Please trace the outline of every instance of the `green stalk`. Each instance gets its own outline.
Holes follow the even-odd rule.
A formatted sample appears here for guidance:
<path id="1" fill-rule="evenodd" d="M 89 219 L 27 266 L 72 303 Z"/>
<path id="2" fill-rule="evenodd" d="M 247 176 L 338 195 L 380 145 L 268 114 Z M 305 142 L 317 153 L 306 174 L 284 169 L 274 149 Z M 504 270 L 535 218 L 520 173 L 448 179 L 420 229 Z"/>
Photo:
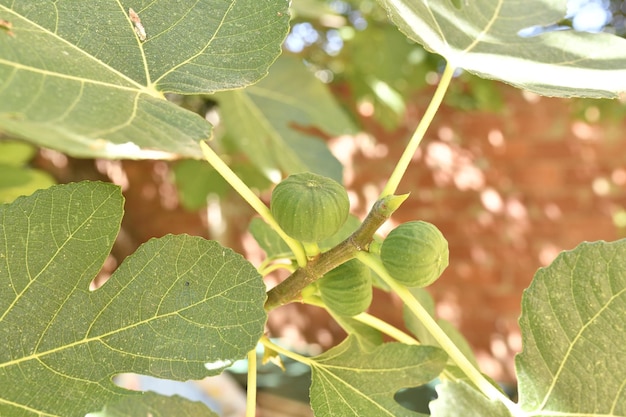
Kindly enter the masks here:
<path id="1" fill-rule="evenodd" d="M 425 112 L 394 170 L 383 190 L 379 198 L 381 198 L 395 193 L 399 184 L 407 169 L 425 134 L 436 114 L 453 77 L 455 68 L 449 65 L 447 65 L 442 75 L 437 88 Z"/>
<path id="2" fill-rule="evenodd" d="M 283 269 L 288 270 L 292 274 L 296 268 L 291 263 L 287 264 L 288 263 L 262 263 L 256 270 L 263 276 L 265 276 L 276 270 Z"/>
<path id="3" fill-rule="evenodd" d="M 408 194 L 397 196 L 388 196 L 377 201 L 372 208 L 358 229 L 345 240 L 333 248 L 308 261 L 305 267 L 300 267 L 287 278 L 267 293 L 268 297 L 265 304 L 266 312 L 290 302 L 297 298 L 303 289 L 320 278 L 329 271 L 354 257 L 357 251 L 367 250 L 376 231 L 407 198 Z"/>
<path id="4" fill-rule="evenodd" d="M 245 416 L 248 417 L 255 417 L 256 413 L 256 403 L 257 381 L 257 362 L 256 349 L 249 351 L 247 356 L 248 362 L 247 385 L 246 413 Z"/>
<path id="5" fill-rule="evenodd" d="M 298 362 L 303 363 L 309 366 L 313 363 L 313 360 L 295 353 L 276 344 L 270 341 L 266 336 L 262 336 L 260 341 L 263 345 L 269 349 L 274 351 Z"/>
<path id="6" fill-rule="evenodd" d="M 353 319 L 369 326 L 391 337 L 399 342 L 410 345 L 419 345 L 420 343 L 414 338 L 406 333 L 386 322 L 378 318 L 367 313 L 362 313 L 353 317 Z"/>
<path id="7" fill-rule="evenodd" d="M 397 283 L 389 274 L 379 258 L 371 254 L 364 252 L 359 252 L 356 256 L 362 262 L 376 272 L 383 281 L 397 294 L 407 307 L 411 310 L 450 358 L 461 370 L 476 387 L 488 398 L 492 401 L 499 401 L 505 404 L 511 410 L 515 410 L 515 404 L 508 398 L 496 387 L 489 382 L 482 374 L 465 356 L 454 343 L 439 326 L 434 319 L 411 293 L 407 288 Z"/>
<path id="8" fill-rule="evenodd" d="M 320 254 L 321 252 L 319 246 L 317 242 L 303 242 L 303 246 L 308 258 L 313 258 Z"/>
<path id="9" fill-rule="evenodd" d="M 294 254 L 298 265 L 302 267 L 306 265 L 307 261 L 305 252 L 300 242 L 288 236 L 276 222 L 267 206 L 258 197 L 222 160 L 206 143 L 200 141 L 200 146 L 205 158 L 209 163 L 231 186 L 279 235 L 289 247 Z"/>
<path id="10" fill-rule="evenodd" d="M 412 345 L 418 345 L 420 344 L 416 339 L 388 323 L 370 314 L 364 312 L 352 317 L 353 319 L 371 327 L 385 334 L 402 343 Z M 303 303 L 325 309 L 329 314 L 335 318 L 335 316 L 333 312 L 329 310 L 319 296 L 303 297 Z M 340 326 L 342 324 L 337 320 L 336 320 Z M 350 333 L 345 327 L 346 333 Z"/>

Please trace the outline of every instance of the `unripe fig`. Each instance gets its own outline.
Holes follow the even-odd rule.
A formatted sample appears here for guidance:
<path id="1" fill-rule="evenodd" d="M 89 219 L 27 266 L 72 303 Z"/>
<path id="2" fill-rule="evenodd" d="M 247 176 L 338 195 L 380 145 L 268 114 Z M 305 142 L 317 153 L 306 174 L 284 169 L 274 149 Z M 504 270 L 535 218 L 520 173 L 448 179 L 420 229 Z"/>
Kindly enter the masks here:
<path id="1" fill-rule="evenodd" d="M 425 287 L 434 282 L 448 265 L 449 257 L 448 243 L 440 231 L 432 224 L 422 221 L 412 221 L 403 224 L 392 230 L 382 243 L 380 257 L 386 269 L 397 282 L 409 287 Z"/>
<path id="2" fill-rule="evenodd" d="M 367 309 L 371 303 L 372 299 L 372 290 L 371 273 L 369 268 L 354 258 L 337 267 L 325 274 L 318 282 L 318 286 L 322 300 L 327 307 L 333 312 L 338 315 L 345 316 L 353 316 L 361 313 Z"/>
<path id="3" fill-rule="evenodd" d="M 276 186 L 272 193 L 270 207 L 272 214 L 277 222 L 289 236 L 302 242 L 316 243 L 333 235 L 339 230 L 346 220 L 349 213 L 349 200 L 345 188 L 332 179 L 308 172 L 291 175 Z"/>

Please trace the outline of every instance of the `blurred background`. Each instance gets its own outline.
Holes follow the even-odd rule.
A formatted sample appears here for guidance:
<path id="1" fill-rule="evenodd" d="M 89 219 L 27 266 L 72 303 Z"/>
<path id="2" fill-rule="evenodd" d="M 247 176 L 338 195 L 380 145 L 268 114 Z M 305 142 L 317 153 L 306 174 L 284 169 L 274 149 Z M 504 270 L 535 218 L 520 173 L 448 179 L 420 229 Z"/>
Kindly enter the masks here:
<path id="1" fill-rule="evenodd" d="M 450 244 L 450 266 L 429 290 L 436 299 L 438 315 L 454 323 L 474 348 L 483 371 L 499 382 L 515 386 L 513 356 L 522 349 L 518 323 L 522 294 L 538 268 L 548 265 L 561 251 L 571 249 L 582 241 L 613 240 L 623 237 L 626 230 L 626 142 L 624 134 L 626 107 L 619 101 L 545 98 L 461 72 L 456 78 L 397 192 L 412 195 L 380 232 L 384 235 L 400 222 L 419 219 L 433 223 L 444 233 Z M 171 100 L 206 117 L 217 126 L 212 146 L 265 201 L 269 201 L 272 184 L 287 173 L 280 160 L 290 149 L 316 149 L 321 144 L 331 151 L 308 162 L 313 169 L 342 179 L 350 194 L 353 214 L 363 218 L 379 194 L 431 98 L 445 61 L 411 42 L 391 24 L 375 1 L 294 0 L 292 27 L 281 57 L 263 82 L 265 87 L 280 84 L 320 95 L 317 116 L 301 119 L 277 108 L 268 120 L 282 120 L 286 145 L 267 144 L 267 152 L 278 159 L 273 169 L 254 160 L 227 118 L 228 98 L 218 96 L 170 96 Z M 126 200 L 122 231 L 96 285 L 103 282 L 127 256 L 148 239 L 170 233 L 185 233 L 215 239 L 241 253 L 258 266 L 264 255 L 246 230 L 254 213 L 207 165 L 199 161 L 119 161 L 76 159 L 52 150 L 35 148 L 0 135 L 0 200 L 5 202 L 48 185 L 89 179 L 111 181 L 122 187 Z M 272 312 L 269 324 L 271 334 L 299 351 L 316 354 L 340 342 L 346 335 L 323 311 L 309 306 L 289 305 Z M 609 30 L 621 35 L 623 2 L 586 1 L 578 7 L 600 7 L 605 16 L 580 30 Z M 403 329 L 401 303 L 379 290 L 369 312 Z M 558 26 L 560 30 L 573 28 L 575 15 L 573 8 Z M 285 276 L 268 276 L 269 287 Z M 295 138 L 300 145 L 288 144 Z"/>

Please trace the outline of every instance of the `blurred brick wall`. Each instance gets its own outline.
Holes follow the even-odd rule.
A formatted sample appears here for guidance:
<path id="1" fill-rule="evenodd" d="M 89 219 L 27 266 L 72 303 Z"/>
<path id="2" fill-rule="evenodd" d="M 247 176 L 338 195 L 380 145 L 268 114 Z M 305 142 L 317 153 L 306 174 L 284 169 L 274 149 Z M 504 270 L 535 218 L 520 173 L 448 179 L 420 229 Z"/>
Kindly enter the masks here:
<path id="1" fill-rule="evenodd" d="M 459 111 L 443 106 L 399 188 L 398 193 L 411 192 L 411 197 L 392 218 L 397 222 L 422 219 L 438 225 L 450 243 L 450 265 L 440 280 L 430 288 L 438 301 L 439 314 L 455 323 L 478 351 L 485 371 L 500 380 L 512 380 L 513 355 L 522 348 L 517 323 L 520 312 L 522 291 L 528 286 L 536 270 L 550 263 L 560 251 L 574 248 L 581 241 L 614 240 L 621 236 L 612 218 L 626 206 L 626 140 L 621 123 L 592 123 L 572 118 L 574 102 L 560 99 L 541 98 L 502 86 L 506 106 L 501 113 Z M 351 188 L 367 189 L 367 183 L 382 187 L 409 135 L 408 131 L 380 137 L 379 158 L 364 158 L 369 145 L 361 146 L 366 152 L 354 152 Z M 387 304 L 394 301 L 382 296 L 373 310 L 399 324 L 399 309 L 389 309 Z M 425 107 L 412 108 L 408 125 L 415 126 Z M 591 119 L 597 118 L 599 109 L 593 108 L 587 111 Z M 366 193 L 359 193 L 360 201 L 367 201 Z"/>

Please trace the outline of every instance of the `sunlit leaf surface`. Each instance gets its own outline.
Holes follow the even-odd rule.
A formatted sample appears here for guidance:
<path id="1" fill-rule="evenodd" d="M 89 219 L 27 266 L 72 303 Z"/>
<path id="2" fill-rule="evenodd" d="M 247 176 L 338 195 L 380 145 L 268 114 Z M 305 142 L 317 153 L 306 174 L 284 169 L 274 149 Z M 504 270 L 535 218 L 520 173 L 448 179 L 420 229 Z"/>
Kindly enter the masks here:
<path id="1" fill-rule="evenodd" d="M 430 403 L 431 416 L 436 417 L 458 417 L 461 409 L 463 417 L 511 417 L 510 413 L 502 403 L 495 401 L 490 401 L 480 392 L 464 382 L 458 382 L 444 381 L 436 387 L 437 394 L 437 399 Z"/>
<path id="2" fill-rule="evenodd" d="M 626 91 L 626 40 L 613 34 L 579 32 L 572 30 L 540 31 L 536 36 L 527 36 L 534 27 L 542 28 L 554 25 L 566 16 L 567 0 L 460 0 L 456 2 L 449 0 L 379 0 L 387 9 L 392 19 L 405 34 L 430 50 L 443 56 L 452 66 L 464 69 L 483 77 L 498 80 L 545 95 L 560 96 L 618 97 Z"/>
<path id="3" fill-rule="evenodd" d="M 0 0 L 0 19 L 12 24 L 11 34 L 0 30 L 0 130 L 76 156 L 119 158 L 172 158 L 177 156 L 202 157 L 197 142 L 210 137 L 212 127 L 203 118 L 164 100 L 163 93 L 204 93 L 246 86 L 259 80 L 279 54 L 282 41 L 288 29 L 288 0 L 160 1 L 149 2 L 110 0 L 67 1 Z"/>

